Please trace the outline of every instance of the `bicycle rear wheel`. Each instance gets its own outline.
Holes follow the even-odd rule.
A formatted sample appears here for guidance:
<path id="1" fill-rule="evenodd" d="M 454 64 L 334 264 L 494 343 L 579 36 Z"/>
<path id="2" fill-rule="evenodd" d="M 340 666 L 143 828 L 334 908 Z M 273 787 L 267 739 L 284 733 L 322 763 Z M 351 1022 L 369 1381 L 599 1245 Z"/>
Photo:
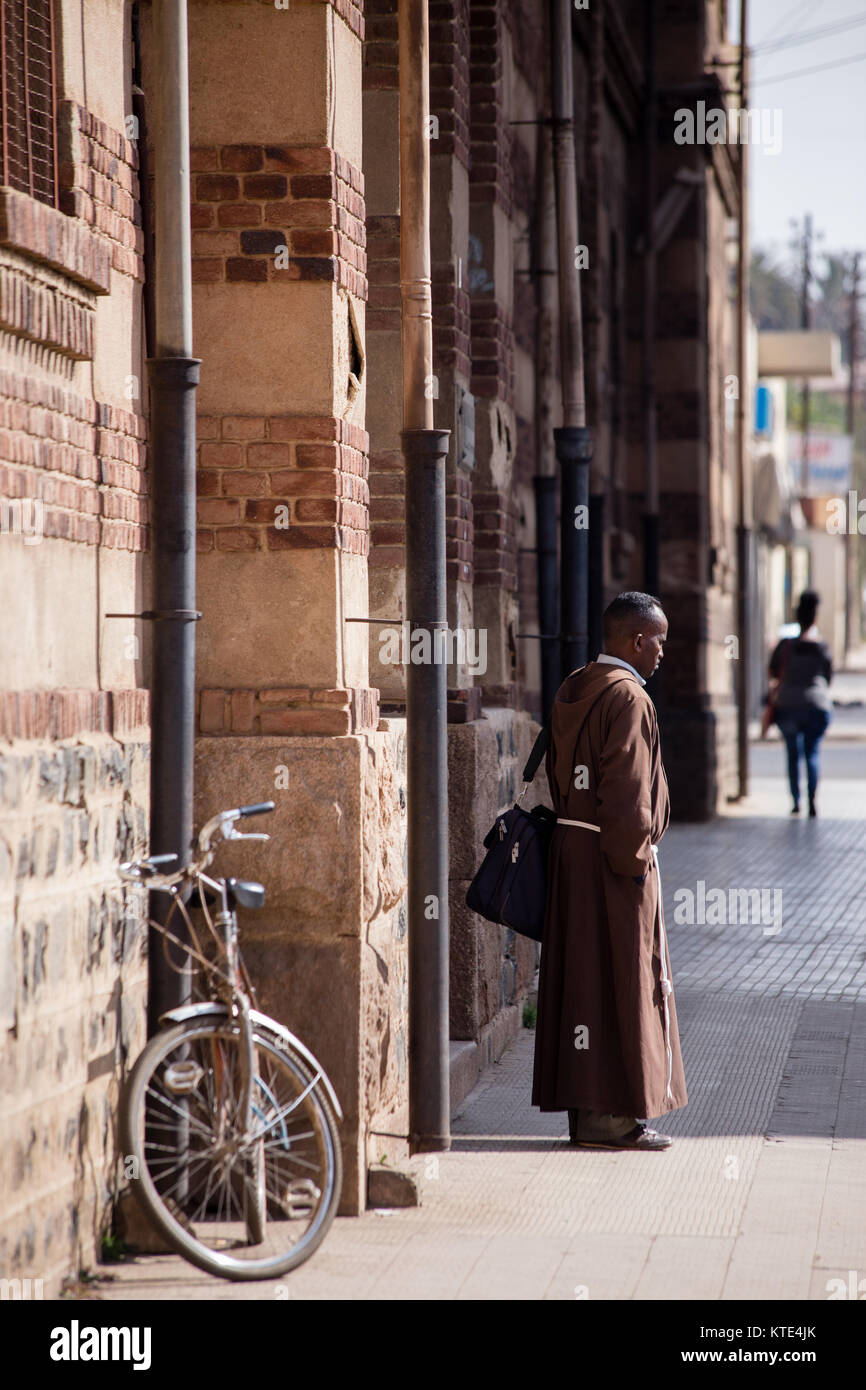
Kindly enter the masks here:
<path id="1" fill-rule="evenodd" d="M 242 1030 L 230 1019 L 188 1019 L 153 1036 L 130 1074 L 121 1110 L 120 1127 L 125 1157 L 137 1159 L 133 1187 L 140 1204 L 174 1249 L 193 1264 L 213 1274 L 233 1280 L 269 1279 L 288 1272 L 314 1253 L 334 1218 L 340 1195 L 342 1174 L 338 1133 L 332 1110 L 308 1063 L 259 1027 L 253 1028 L 258 1068 L 253 1087 L 253 1123 L 247 1136 L 241 1132 Z"/>

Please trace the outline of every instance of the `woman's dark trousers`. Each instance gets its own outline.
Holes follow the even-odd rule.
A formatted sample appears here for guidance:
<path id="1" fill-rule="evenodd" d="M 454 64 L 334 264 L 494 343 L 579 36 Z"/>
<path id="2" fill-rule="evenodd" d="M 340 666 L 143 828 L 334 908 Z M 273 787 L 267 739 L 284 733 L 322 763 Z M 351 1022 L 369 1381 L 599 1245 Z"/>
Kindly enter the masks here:
<path id="1" fill-rule="evenodd" d="M 807 706 L 800 709 L 778 711 L 776 722 L 785 740 L 787 751 L 789 784 L 794 803 L 798 806 L 800 799 L 799 759 L 802 752 L 806 762 L 808 794 L 810 803 L 814 801 L 819 775 L 819 745 L 830 721 L 830 713 L 816 706 Z"/>

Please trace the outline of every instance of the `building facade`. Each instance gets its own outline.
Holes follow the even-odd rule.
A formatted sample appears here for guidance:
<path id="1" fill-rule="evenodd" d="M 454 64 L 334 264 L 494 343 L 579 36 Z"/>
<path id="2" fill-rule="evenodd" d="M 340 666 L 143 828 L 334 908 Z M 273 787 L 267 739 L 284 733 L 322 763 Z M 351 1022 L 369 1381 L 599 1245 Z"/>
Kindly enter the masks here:
<path id="1" fill-rule="evenodd" d="M 189 1 L 190 153 L 194 350 L 202 365 L 197 397 L 198 582 L 196 824 L 224 807 L 273 798 L 269 846 L 226 846 L 221 865 L 267 884 L 268 906 L 245 926 L 245 953 L 265 1009 L 286 1023 L 321 1057 L 344 1106 L 344 1215 L 364 1210 L 369 1165 L 408 1157 L 408 933 L 406 890 L 405 537 L 401 396 L 398 20 L 396 0 Z M 3 1121 L 1 1272 L 52 1280 L 95 1259 L 124 1179 L 114 1128 L 119 1084 L 144 1038 L 147 936 L 136 904 L 125 903 L 113 869 L 146 846 L 148 822 L 148 622 L 129 617 L 148 608 L 147 371 L 153 189 L 147 172 L 160 131 L 149 118 L 155 84 L 150 4 L 44 2 L 44 46 L 30 58 L 34 92 L 53 61 L 53 89 L 30 170 L 5 152 L 0 247 L 3 346 L 0 563 L 7 618 L 0 682 Z M 455 1104 L 519 1029 L 538 954 L 531 943 L 473 917 L 464 901 L 489 823 L 514 797 L 542 712 L 536 498 L 556 483 L 552 430 L 561 420 L 548 14 L 538 0 L 433 0 L 430 6 L 430 153 L 435 423 L 451 432 L 447 479 L 448 700 L 452 1097 Z M 660 503 L 660 591 L 671 625 L 658 699 L 675 816 L 706 819 L 736 787 L 736 712 L 729 638 L 736 635 L 736 516 L 730 382 L 737 372 L 730 276 L 737 148 L 674 142 L 676 112 L 701 100 L 724 105 L 717 64 L 730 55 L 725 4 L 659 0 L 654 133 L 662 214 L 653 333 Z M 592 431 L 590 632 L 617 591 L 644 587 L 645 404 L 643 233 L 648 72 L 643 3 L 574 7 L 575 124 L 588 421 Z"/>

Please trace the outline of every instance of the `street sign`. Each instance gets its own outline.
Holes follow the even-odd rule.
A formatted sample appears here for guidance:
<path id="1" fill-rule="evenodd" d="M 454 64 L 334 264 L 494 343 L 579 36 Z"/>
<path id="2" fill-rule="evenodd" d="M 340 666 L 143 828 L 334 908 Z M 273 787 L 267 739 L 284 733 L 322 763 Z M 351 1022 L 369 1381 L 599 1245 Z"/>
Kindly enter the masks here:
<path id="1" fill-rule="evenodd" d="M 808 466 L 805 488 L 803 480 L 803 437 L 801 433 L 789 429 L 787 437 L 788 466 L 792 490 L 802 496 L 815 497 L 835 496 L 849 488 L 851 480 L 853 447 L 852 436 L 831 434 L 810 429 L 808 436 Z"/>

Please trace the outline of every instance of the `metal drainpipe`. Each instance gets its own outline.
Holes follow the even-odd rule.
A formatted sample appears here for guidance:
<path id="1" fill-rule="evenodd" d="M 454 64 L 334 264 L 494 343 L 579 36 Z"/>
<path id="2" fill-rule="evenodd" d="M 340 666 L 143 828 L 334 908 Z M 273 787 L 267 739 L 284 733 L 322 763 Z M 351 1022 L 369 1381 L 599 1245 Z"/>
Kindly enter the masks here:
<path id="1" fill-rule="evenodd" d="M 646 73 L 644 128 L 645 137 L 644 170 L 644 240 L 645 246 L 643 270 L 643 396 L 645 464 L 644 543 L 644 587 L 646 592 L 659 596 L 660 570 L 659 479 L 658 480 L 656 397 L 654 364 L 657 292 L 657 256 L 654 220 L 656 196 L 657 133 L 656 56 L 656 0 L 647 0 L 646 9 L 645 63 Z M 651 680 L 655 694 L 659 680 Z"/>
<path id="2" fill-rule="evenodd" d="M 152 723 L 150 853 L 178 853 L 181 864 L 189 861 L 192 838 L 195 686 L 195 394 L 201 360 L 192 357 L 192 319 L 189 146 L 187 0 L 163 0 L 152 7 L 153 39 L 151 126 L 154 133 L 154 239 L 155 243 L 154 358 L 149 358 L 152 572 L 154 623 L 152 650 Z M 176 974 L 165 962 L 160 935 L 151 928 L 148 1029 L 152 1035 L 162 1012 L 184 1000 L 188 993 L 188 977 Z M 150 912 L 157 921 L 165 921 L 166 896 L 154 893 Z"/>
<path id="3" fill-rule="evenodd" d="M 580 273 L 576 266 L 578 238 L 578 205 L 574 130 L 572 0 L 551 0 L 551 47 L 555 185 L 556 192 L 563 426 L 553 431 L 561 479 L 561 585 L 561 677 L 587 662 L 588 634 L 588 543 L 589 469 L 593 445 L 586 425 Z"/>
<path id="4" fill-rule="evenodd" d="M 556 351 L 557 286 L 553 266 L 556 254 L 556 211 L 552 156 L 552 136 L 549 122 L 539 124 L 538 152 L 539 168 L 538 228 L 536 278 L 537 326 L 535 367 L 536 397 L 536 441 L 539 472 L 533 478 L 535 501 L 538 629 L 540 634 L 540 659 L 542 719 L 547 720 L 561 679 L 559 644 L 555 636 L 558 623 L 558 596 L 557 481 L 552 429 L 557 410 Z"/>
<path id="5" fill-rule="evenodd" d="M 747 142 L 740 142 L 739 147 L 738 186 L 740 205 L 740 217 L 737 280 L 737 356 L 740 379 L 737 407 L 737 621 L 739 648 L 736 670 L 736 692 L 738 712 L 738 794 L 741 799 L 749 793 L 749 753 L 748 734 L 752 630 L 750 597 L 751 579 L 751 509 L 747 486 L 749 475 L 747 461 L 750 396 L 746 359 L 748 340 L 748 185 Z M 740 0 L 740 57 L 741 109 L 747 109 L 748 99 L 747 0 Z"/>
<path id="6" fill-rule="evenodd" d="M 425 664 L 407 663 L 407 755 L 409 951 L 409 1121 L 411 1152 L 442 1150 L 450 1148 L 448 840 L 447 763 L 447 651 L 436 648 L 437 633 L 447 636 L 445 532 L 445 463 L 451 431 L 433 428 L 431 255 L 430 246 L 429 34 L 427 0 L 399 0 L 400 205 L 403 392 L 403 427 L 401 438 L 405 467 L 406 555 L 406 607 L 411 632 L 427 629 L 434 660 Z"/>

